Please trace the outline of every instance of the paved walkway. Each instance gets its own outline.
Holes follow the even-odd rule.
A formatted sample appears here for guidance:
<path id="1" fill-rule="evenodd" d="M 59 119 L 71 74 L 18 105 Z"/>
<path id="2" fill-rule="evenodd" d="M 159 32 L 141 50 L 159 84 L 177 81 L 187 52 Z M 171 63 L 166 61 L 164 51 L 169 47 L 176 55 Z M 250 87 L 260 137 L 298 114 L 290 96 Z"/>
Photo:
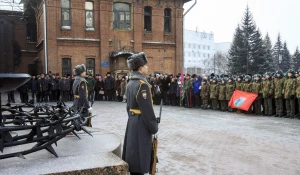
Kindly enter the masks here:
<path id="1" fill-rule="evenodd" d="M 232 174 L 263 175 L 271 174 L 282 175 L 300 175 L 300 120 L 257 116 L 207 110 L 179 108 L 179 107 L 164 106 L 163 109 L 161 123 L 159 126 L 158 152 L 159 162 L 157 166 L 158 170 L 158 175 L 192 175 L 211 174 L 234 175 Z M 116 134 L 123 140 L 125 131 L 127 120 L 127 115 L 125 109 L 125 103 L 117 102 L 96 101 L 93 107 L 93 113 L 98 114 L 92 121 L 93 127 L 102 130 Z M 155 113 L 159 115 L 159 106 L 155 106 Z"/>

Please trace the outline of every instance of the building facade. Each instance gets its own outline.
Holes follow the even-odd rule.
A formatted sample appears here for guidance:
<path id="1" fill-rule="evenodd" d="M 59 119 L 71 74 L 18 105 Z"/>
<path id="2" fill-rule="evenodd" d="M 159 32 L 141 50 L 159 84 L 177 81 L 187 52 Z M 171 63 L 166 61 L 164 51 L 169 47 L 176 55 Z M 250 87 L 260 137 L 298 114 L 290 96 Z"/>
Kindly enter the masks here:
<path id="1" fill-rule="evenodd" d="M 36 74 L 37 72 L 36 60 L 37 56 L 36 45 L 37 41 L 36 34 L 36 27 L 34 23 L 35 19 L 34 17 L 32 18 L 28 14 L 25 18 L 23 12 L 14 11 L 0 10 L 0 73 L 25 73 Z"/>
<path id="2" fill-rule="evenodd" d="M 37 23 L 37 41 L 38 60 L 41 64 L 42 72 L 49 71 L 53 73 L 68 74 L 72 74 L 72 69 L 79 64 L 85 64 L 87 68 L 87 73 L 104 75 L 109 71 L 115 74 L 126 74 L 129 72 L 126 62 L 127 57 L 134 53 L 143 51 L 147 55 L 149 62 L 149 72 L 172 73 L 181 72 L 183 60 L 182 57 L 182 26 L 183 4 L 190 0 L 159 1 L 161 0 L 90 0 L 46 0 L 45 7 L 42 0 L 38 0 L 36 17 Z"/>
<path id="3" fill-rule="evenodd" d="M 204 73 L 205 65 L 206 60 L 213 58 L 215 51 L 214 34 L 212 33 L 201 32 L 196 30 L 196 31 L 185 29 L 184 34 L 184 63 L 185 71 L 188 73 L 192 74 L 197 73 L 195 74 L 200 74 Z"/>

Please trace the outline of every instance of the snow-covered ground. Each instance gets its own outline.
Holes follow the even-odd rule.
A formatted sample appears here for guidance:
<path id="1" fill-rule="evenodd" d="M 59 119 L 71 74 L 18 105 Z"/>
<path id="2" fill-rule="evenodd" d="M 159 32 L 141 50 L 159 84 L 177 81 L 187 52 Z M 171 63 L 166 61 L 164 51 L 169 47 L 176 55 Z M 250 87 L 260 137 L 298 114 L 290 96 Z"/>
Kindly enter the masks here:
<path id="1" fill-rule="evenodd" d="M 190 109 L 167 106 L 163 106 L 161 124 L 159 125 L 158 144 L 158 152 L 159 162 L 157 165 L 158 171 L 157 175 L 192 175 L 213 174 L 230 175 L 235 174 L 260 175 L 272 174 L 281 175 L 296 175 L 300 174 L 300 162 L 299 158 L 300 152 L 300 120 L 249 115 L 198 109 Z M 93 114 L 99 114 L 92 121 L 94 128 L 118 135 L 123 140 L 125 132 L 127 117 L 125 109 L 125 103 L 117 102 L 96 101 L 93 107 Z M 155 111 L 158 116 L 159 113 L 159 106 L 155 106 Z"/>

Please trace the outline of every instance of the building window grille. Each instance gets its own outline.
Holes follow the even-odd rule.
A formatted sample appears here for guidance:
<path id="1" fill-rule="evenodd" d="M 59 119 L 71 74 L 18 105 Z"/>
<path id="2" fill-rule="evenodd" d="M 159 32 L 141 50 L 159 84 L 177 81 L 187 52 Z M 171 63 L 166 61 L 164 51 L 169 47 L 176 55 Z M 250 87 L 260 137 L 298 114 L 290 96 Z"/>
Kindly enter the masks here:
<path id="1" fill-rule="evenodd" d="M 171 10 L 170 8 L 166 8 L 164 11 L 164 32 L 167 33 L 171 33 Z"/>
<path id="2" fill-rule="evenodd" d="M 69 58 L 62 58 L 62 76 L 70 74 L 68 75 L 72 75 L 72 70 L 71 59 Z"/>
<path id="3" fill-rule="evenodd" d="M 94 26 L 94 19 L 93 2 L 91 2 L 87 1 L 86 3 L 85 1 L 85 22 L 86 28 L 93 28 Z"/>
<path id="4" fill-rule="evenodd" d="M 144 31 L 151 32 L 152 30 L 152 8 L 148 6 L 147 5 L 144 9 Z"/>
<path id="5" fill-rule="evenodd" d="M 91 74 L 93 77 L 95 74 L 95 59 L 91 58 L 87 58 L 89 59 L 86 59 L 86 71 L 87 75 Z"/>
<path id="6" fill-rule="evenodd" d="M 130 5 L 125 3 L 114 3 L 113 12 L 114 10 L 114 16 L 113 27 L 114 29 L 125 30 L 131 30 L 131 18 Z"/>
<path id="7" fill-rule="evenodd" d="M 61 0 L 61 25 L 64 26 L 70 26 L 70 0 Z"/>

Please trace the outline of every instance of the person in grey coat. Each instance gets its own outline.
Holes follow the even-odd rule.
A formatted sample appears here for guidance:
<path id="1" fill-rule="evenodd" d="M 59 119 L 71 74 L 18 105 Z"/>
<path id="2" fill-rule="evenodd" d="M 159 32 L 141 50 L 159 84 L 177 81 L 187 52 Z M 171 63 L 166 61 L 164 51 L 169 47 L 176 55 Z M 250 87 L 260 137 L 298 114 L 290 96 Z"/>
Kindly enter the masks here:
<path id="1" fill-rule="evenodd" d="M 83 64 L 81 65 L 77 65 L 74 69 L 74 73 L 76 76 L 72 87 L 74 96 L 74 102 L 72 108 L 77 111 L 81 110 L 82 107 L 89 110 L 90 111 L 92 110 L 87 99 L 87 85 L 86 81 L 84 77 L 86 73 L 86 69 L 84 65 Z M 85 110 L 86 112 L 81 115 L 88 116 L 88 114 L 87 110 Z"/>
<path id="2" fill-rule="evenodd" d="M 127 59 L 128 66 L 132 71 L 130 80 L 126 88 L 127 106 L 128 120 L 125 135 L 123 148 L 122 159 L 128 163 L 129 167 L 129 171 L 131 175 L 138 175 L 148 173 L 150 169 L 151 156 L 152 142 L 152 135 L 157 133 L 158 129 L 158 124 L 154 112 L 152 102 L 151 86 L 148 82 L 146 78 L 148 74 L 148 68 L 147 64 L 148 60 L 143 52 L 136 54 L 134 54 Z"/>

